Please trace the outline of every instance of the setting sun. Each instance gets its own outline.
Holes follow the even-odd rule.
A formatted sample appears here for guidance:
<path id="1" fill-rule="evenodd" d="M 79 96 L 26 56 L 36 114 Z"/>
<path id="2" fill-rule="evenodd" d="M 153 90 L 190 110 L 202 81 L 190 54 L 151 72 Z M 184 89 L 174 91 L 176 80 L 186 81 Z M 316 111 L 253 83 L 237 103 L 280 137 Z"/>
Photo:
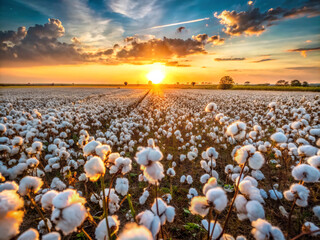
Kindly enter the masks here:
<path id="1" fill-rule="evenodd" d="M 147 76 L 148 80 L 152 81 L 153 84 L 157 84 L 161 83 L 165 76 L 164 72 L 160 70 L 153 70 L 151 71 L 147 74 Z"/>

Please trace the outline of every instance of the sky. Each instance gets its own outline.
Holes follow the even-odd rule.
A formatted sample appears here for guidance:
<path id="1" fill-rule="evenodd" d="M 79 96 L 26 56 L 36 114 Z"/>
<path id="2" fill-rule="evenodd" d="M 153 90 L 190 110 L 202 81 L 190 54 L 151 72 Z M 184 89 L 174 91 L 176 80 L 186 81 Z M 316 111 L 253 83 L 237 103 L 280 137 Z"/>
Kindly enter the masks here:
<path id="1" fill-rule="evenodd" d="M 217 83 L 222 76 L 230 75 L 236 83 L 242 84 L 247 81 L 253 84 L 274 83 L 282 78 L 288 81 L 295 79 L 312 83 L 320 83 L 320 0 L 258 0 L 254 1 L 216 0 L 36 0 L 0 0 L 0 83 L 35 83 L 120 84 L 126 81 L 130 84 L 143 84 L 148 82 L 147 76 L 149 72 L 160 71 L 165 75 L 163 83 Z"/>

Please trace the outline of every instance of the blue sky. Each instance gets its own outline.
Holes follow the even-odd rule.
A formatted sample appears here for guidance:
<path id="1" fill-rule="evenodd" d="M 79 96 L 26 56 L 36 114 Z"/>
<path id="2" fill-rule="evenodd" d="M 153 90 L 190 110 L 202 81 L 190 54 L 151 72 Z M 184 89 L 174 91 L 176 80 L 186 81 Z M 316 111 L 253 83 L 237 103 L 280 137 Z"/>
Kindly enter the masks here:
<path id="1" fill-rule="evenodd" d="M 204 76 L 207 68 L 218 69 L 221 74 L 232 71 L 244 80 L 250 70 L 264 70 L 261 74 L 263 81 L 274 77 L 272 72 L 282 67 L 289 74 L 281 76 L 288 78 L 299 77 L 312 82 L 319 82 L 319 71 L 320 1 L 316 0 L 245 1 L 188 0 L 184 1 L 154 0 L 90 0 L 49 1 L 45 0 L 0 0 L 0 28 L 2 41 L 6 44 L 2 53 L 1 67 L 18 67 L 44 65 L 61 65 L 61 59 L 66 59 L 65 65 L 88 64 L 116 65 L 121 64 L 146 65 L 152 62 L 158 62 L 173 67 L 198 67 L 198 75 Z M 23 35 L 13 40 L 8 39 L 24 25 Z M 47 36 L 37 34 L 44 30 L 60 31 Z M 135 36 L 135 41 L 124 42 L 125 37 Z M 2 74 L 0 80 L 8 81 L 9 77 Z M 160 39 L 157 43 L 157 49 L 153 50 L 155 39 Z M 69 51 L 70 60 L 63 55 L 65 51 Z M 160 54 L 150 55 L 151 50 Z M 173 41 L 169 39 L 180 39 L 183 41 Z M 163 43 L 169 49 L 163 50 Z M 30 26 L 34 31 L 27 32 Z M 49 18 L 59 20 L 50 22 Z M 40 50 L 31 50 L 35 46 Z M 187 21 L 191 23 L 178 24 Z M 161 27 L 170 24 L 174 26 Z M 180 49 L 188 48 L 185 52 Z M 161 40 L 165 37 L 166 41 Z"/>

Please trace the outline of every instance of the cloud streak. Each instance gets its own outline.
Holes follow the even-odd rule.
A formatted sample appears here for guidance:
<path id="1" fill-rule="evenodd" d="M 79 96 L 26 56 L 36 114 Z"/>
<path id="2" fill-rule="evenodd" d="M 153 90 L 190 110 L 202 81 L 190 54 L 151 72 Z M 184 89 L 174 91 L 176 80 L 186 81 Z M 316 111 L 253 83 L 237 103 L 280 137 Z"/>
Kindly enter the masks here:
<path id="1" fill-rule="evenodd" d="M 160 25 L 149 28 L 151 29 L 156 29 L 168 27 L 175 26 L 183 24 L 188 24 L 197 22 L 209 20 L 211 18 L 200 18 L 202 19 L 198 19 L 186 21 L 175 23 L 168 24 L 164 25 Z"/>
<path id="2" fill-rule="evenodd" d="M 216 58 L 213 60 L 218 61 L 243 61 L 247 59 L 243 57 L 239 58 L 235 58 L 229 57 L 231 58 Z"/>
<path id="3" fill-rule="evenodd" d="M 307 57 L 307 52 L 315 51 L 319 51 L 320 49 L 320 45 L 319 47 L 309 48 L 304 48 L 290 49 L 287 51 L 292 52 L 299 52 L 303 57 Z"/>

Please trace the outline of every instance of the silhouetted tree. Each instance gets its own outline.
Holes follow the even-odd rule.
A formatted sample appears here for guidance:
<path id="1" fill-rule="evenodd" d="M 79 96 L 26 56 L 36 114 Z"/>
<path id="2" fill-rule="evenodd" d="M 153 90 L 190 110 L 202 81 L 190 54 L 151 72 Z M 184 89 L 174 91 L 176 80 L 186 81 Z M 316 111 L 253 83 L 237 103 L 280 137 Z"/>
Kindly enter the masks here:
<path id="1" fill-rule="evenodd" d="M 128 84 L 128 82 L 124 82 L 124 85 L 127 86 Z"/>
<path id="2" fill-rule="evenodd" d="M 195 86 L 196 82 L 193 82 L 191 83 L 193 87 Z"/>
<path id="3" fill-rule="evenodd" d="M 152 85 L 152 81 L 148 81 L 148 85 Z"/>
<path id="4" fill-rule="evenodd" d="M 301 82 L 298 80 L 292 80 L 291 82 L 291 86 L 301 86 Z"/>
<path id="5" fill-rule="evenodd" d="M 225 76 L 221 78 L 219 82 L 218 88 L 221 89 L 228 89 L 232 88 L 232 87 L 234 83 L 234 81 L 232 77 L 228 76 Z"/>
<path id="6" fill-rule="evenodd" d="M 177 85 L 179 85 L 179 82 L 176 82 Z"/>
<path id="7" fill-rule="evenodd" d="M 305 80 L 302 84 L 303 87 L 308 87 L 309 85 L 310 84 L 306 81 Z"/>
<path id="8" fill-rule="evenodd" d="M 247 81 L 243 84 L 246 85 L 250 85 L 250 83 L 251 82 Z"/>
<path id="9" fill-rule="evenodd" d="M 278 86 L 285 86 L 289 85 L 288 81 L 284 80 L 278 80 L 276 84 Z"/>

